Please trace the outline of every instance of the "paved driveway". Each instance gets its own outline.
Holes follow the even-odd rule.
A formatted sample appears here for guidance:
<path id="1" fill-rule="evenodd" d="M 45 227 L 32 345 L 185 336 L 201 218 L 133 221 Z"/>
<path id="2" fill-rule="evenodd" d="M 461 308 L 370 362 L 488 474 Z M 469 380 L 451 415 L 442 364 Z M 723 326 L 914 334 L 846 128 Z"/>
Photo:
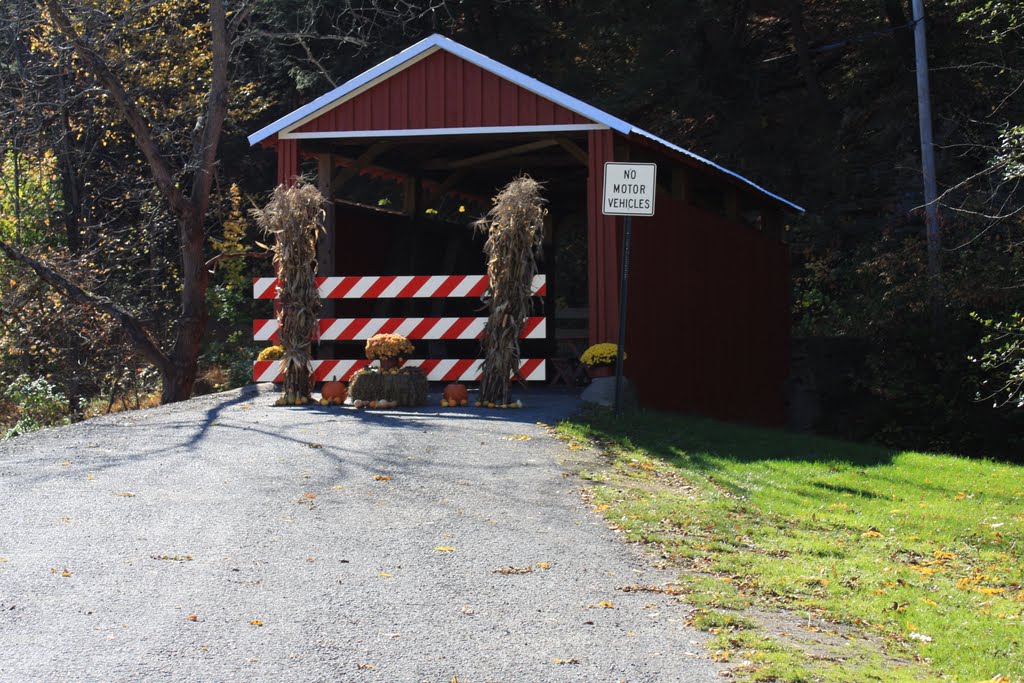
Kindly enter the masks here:
<path id="1" fill-rule="evenodd" d="M 568 681 L 720 681 L 696 634 L 683 624 L 689 609 L 660 594 L 618 591 L 619 586 L 665 582 L 579 500 L 580 483 L 558 464 L 568 451 L 541 426 L 573 412 L 577 402 L 567 395 L 537 393 L 525 396 L 527 409 L 500 411 L 433 409 L 369 412 L 335 408 L 273 408 L 273 394 L 249 388 L 137 413 L 115 415 L 0 443 L 0 681 L 365 681 L 450 683 Z"/>

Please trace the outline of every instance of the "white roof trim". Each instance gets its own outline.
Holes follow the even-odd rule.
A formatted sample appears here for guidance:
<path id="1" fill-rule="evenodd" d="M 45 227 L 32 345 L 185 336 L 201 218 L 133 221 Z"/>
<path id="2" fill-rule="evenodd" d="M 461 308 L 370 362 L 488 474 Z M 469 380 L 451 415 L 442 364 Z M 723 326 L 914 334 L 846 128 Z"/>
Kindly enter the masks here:
<path id="1" fill-rule="evenodd" d="M 631 133 L 651 140 L 728 175 L 757 190 L 761 193 L 786 205 L 800 213 L 804 213 L 805 209 L 784 198 L 769 191 L 746 178 L 693 152 L 665 140 L 647 131 L 636 127 L 631 127 Z"/>
<path id="2" fill-rule="evenodd" d="M 504 134 L 504 133 L 523 134 L 546 132 L 566 132 L 596 130 L 604 130 L 608 128 L 600 124 L 567 124 L 545 125 L 461 127 L 456 128 L 401 129 L 379 130 L 299 132 L 282 132 L 277 135 L 281 139 L 353 139 L 467 135 Z"/>
<path id="3" fill-rule="evenodd" d="M 633 134 L 646 138 L 730 176 L 761 193 L 801 213 L 803 208 L 767 190 L 746 178 L 690 151 L 676 145 L 620 119 L 439 34 L 435 34 L 417 43 L 249 136 L 251 146 L 277 133 L 283 138 L 313 137 L 326 138 L 343 137 L 340 133 L 329 132 L 312 134 L 287 133 L 292 129 L 301 125 L 310 119 L 352 98 L 398 71 L 408 67 L 439 49 L 443 49 L 475 65 L 599 124 L 626 136 Z M 401 134 L 394 131 L 352 131 L 343 133 L 346 137 L 397 136 Z M 450 131 L 463 130 L 483 132 L 483 129 L 446 129 Z M 518 127 L 520 132 L 529 127 Z"/>
<path id="4" fill-rule="evenodd" d="M 425 49 L 380 74 L 376 75 L 365 82 L 354 86 L 349 90 L 337 96 L 337 98 L 325 105 L 315 109 L 298 120 L 286 126 L 278 133 L 278 137 L 288 137 L 284 134 L 289 133 L 318 117 L 354 98 L 427 57 L 440 49 L 436 45 Z M 371 72 L 366 72 L 361 76 L 351 80 L 339 88 L 343 88 Z"/>
<path id="5" fill-rule="evenodd" d="M 248 137 L 249 145 L 254 145 L 330 105 L 384 75 L 409 62 L 410 64 L 425 56 L 423 53 L 437 46 L 435 39 L 442 37 L 436 34 L 415 44 L 368 70 L 263 128 Z"/>

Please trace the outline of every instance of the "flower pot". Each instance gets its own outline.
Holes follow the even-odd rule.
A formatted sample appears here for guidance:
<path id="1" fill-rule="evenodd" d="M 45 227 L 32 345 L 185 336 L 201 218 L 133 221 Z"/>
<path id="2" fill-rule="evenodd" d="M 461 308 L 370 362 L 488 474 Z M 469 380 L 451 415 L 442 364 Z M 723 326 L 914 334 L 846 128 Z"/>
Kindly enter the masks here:
<path id="1" fill-rule="evenodd" d="M 614 366 L 610 365 L 595 365 L 587 367 L 588 375 L 592 378 L 609 377 L 614 375 Z"/>

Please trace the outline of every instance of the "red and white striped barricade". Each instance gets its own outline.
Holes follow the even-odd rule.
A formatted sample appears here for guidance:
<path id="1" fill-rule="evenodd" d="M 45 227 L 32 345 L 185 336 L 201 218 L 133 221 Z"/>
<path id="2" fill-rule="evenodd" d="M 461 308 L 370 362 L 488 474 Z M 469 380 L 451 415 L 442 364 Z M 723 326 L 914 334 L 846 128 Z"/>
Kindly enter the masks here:
<path id="1" fill-rule="evenodd" d="M 431 298 L 479 298 L 485 294 L 489 285 L 487 275 L 450 275 L 446 276 L 336 276 L 315 278 L 320 297 L 327 299 Z M 318 341 L 364 340 L 381 333 L 400 334 L 412 340 L 472 340 L 482 338 L 486 317 L 391 317 L 387 318 L 331 318 L 318 320 Z M 482 359 L 409 359 L 403 365 L 422 367 L 431 382 L 480 381 Z M 358 370 L 370 364 L 368 360 L 313 360 L 311 367 L 312 381 L 346 381 Z M 254 378 L 255 382 L 278 382 L 282 380 L 279 361 L 254 361 Z M 519 376 L 526 381 L 545 381 L 547 363 L 542 359 L 522 359 Z M 279 325 L 276 319 L 258 319 L 253 322 L 253 339 L 259 341 L 278 341 Z M 547 335 L 546 317 L 528 317 L 519 336 L 523 339 L 544 339 Z M 272 299 L 276 297 L 278 280 L 273 277 L 254 278 L 253 289 L 254 299 Z M 532 285 L 533 295 L 546 295 L 546 275 L 535 275 Z"/>
<path id="2" fill-rule="evenodd" d="M 482 359 L 408 359 L 402 367 L 420 367 L 427 375 L 428 381 L 445 382 L 457 382 L 480 381 L 482 373 Z M 325 381 L 347 381 L 359 370 L 371 364 L 369 360 L 311 360 L 311 379 L 316 382 Z M 281 382 L 283 378 L 279 360 L 271 361 L 256 361 L 254 365 L 254 378 L 256 382 Z M 541 359 L 522 359 L 520 363 L 520 377 L 526 381 L 545 381 L 545 361 Z"/>
<path id="3" fill-rule="evenodd" d="M 488 279 L 486 275 L 450 275 L 446 276 L 336 276 L 315 278 L 320 298 L 331 299 L 425 298 L 443 298 L 482 297 L 488 288 Z M 275 299 L 277 291 L 277 279 L 273 277 L 254 278 L 254 299 Z M 535 275 L 532 285 L 533 295 L 540 296 L 546 295 L 546 275 Z"/>

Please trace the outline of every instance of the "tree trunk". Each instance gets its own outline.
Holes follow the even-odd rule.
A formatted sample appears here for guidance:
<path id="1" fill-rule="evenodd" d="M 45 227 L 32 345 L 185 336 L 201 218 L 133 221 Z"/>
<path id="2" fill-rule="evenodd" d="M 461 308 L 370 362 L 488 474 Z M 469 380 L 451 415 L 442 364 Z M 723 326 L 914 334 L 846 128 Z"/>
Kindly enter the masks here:
<path id="1" fill-rule="evenodd" d="M 793 37 L 802 74 L 804 78 L 812 105 L 817 112 L 821 112 L 825 108 L 826 100 L 820 84 L 810 52 L 810 47 L 803 20 L 803 11 L 802 0 L 788 0 L 787 5 Z"/>
<path id="2" fill-rule="evenodd" d="M 71 253 L 76 255 L 81 252 L 81 206 L 80 179 L 76 168 L 70 142 L 72 133 L 68 108 L 69 103 L 63 66 L 58 69 L 57 77 L 62 107 L 58 118 L 57 139 L 54 145 L 61 176 L 61 186 L 63 205 L 62 211 L 68 247 Z"/>
<path id="3" fill-rule="evenodd" d="M 912 29 L 909 25 L 909 21 L 903 5 L 902 0 L 885 0 L 885 10 L 889 25 L 894 29 L 893 36 L 902 57 L 908 63 L 913 62 L 914 50 L 914 42 Z"/>
<path id="4" fill-rule="evenodd" d="M 179 220 L 182 248 L 182 273 L 181 314 L 178 320 L 175 339 L 167 365 L 161 369 L 162 385 L 161 403 L 165 404 L 185 400 L 191 397 L 198 371 L 198 360 L 208 321 L 208 310 L 206 304 L 206 296 L 209 278 L 203 251 L 205 236 L 203 226 L 205 214 L 198 212 L 188 212 Z"/>

